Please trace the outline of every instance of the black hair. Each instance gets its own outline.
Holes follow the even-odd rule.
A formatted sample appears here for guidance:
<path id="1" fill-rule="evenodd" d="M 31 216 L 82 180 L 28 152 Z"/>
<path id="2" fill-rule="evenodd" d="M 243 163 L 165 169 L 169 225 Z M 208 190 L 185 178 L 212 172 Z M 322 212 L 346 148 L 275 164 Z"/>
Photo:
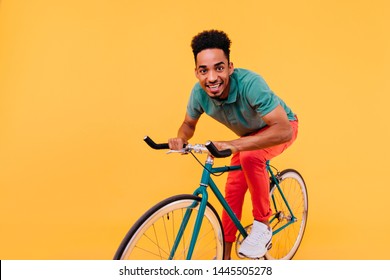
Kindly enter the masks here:
<path id="1" fill-rule="evenodd" d="M 200 33 L 193 37 L 191 44 L 192 49 L 194 56 L 195 62 L 198 53 L 206 49 L 212 49 L 214 48 L 223 50 L 223 51 L 229 63 L 230 61 L 230 51 L 231 41 L 226 33 L 222 31 L 216 30 L 208 30 Z"/>

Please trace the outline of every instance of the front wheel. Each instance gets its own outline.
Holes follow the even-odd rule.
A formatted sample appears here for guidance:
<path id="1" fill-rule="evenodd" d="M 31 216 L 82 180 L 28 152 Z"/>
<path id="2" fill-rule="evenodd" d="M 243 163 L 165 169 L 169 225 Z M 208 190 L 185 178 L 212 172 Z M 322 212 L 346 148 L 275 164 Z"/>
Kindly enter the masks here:
<path id="1" fill-rule="evenodd" d="M 292 259 L 298 249 L 303 237 L 307 221 L 308 213 L 308 196 L 305 183 L 301 175 L 296 170 L 288 169 L 283 171 L 278 175 L 279 183 L 278 185 L 272 185 L 270 190 L 272 215 L 270 219 L 270 225 L 272 228 L 274 234 L 272 240 L 272 248 L 266 253 L 265 258 L 268 259 Z"/>
<path id="2" fill-rule="evenodd" d="M 113 259 L 144 260 L 165 260 L 172 259 L 179 260 L 186 259 L 200 203 L 201 198 L 196 196 L 183 194 L 171 197 L 159 203 L 153 207 L 142 216 L 129 231 L 120 245 Z M 210 259 L 222 259 L 224 252 L 224 242 L 222 226 L 220 219 L 215 209 L 208 202 L 207 204 L 201 227 L 191 259 L 205 260 Z M 173 249 L 176 238 L 184 217 L 187 211 L 191 211 L 191 215 L 182 237 L 176 249 Z"/>

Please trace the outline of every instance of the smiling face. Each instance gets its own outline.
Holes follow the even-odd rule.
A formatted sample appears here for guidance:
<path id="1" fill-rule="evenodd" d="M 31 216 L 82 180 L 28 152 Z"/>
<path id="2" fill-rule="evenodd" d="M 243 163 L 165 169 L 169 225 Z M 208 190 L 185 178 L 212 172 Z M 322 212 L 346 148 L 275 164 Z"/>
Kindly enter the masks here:
<path id="1" fill-rule="evenodd" d="M 224 53 L 221 49 L 214 48 L 212 49 L 206 49 L 198 53 L 196 57 L 196 63 L 195 74 L 199 81 L 201 86 L 210 97 L 216 99 L 225 99 L 228 97 L 230 86 L 230 76 L 234 70 L 233 64 L 229 62 Z"/>

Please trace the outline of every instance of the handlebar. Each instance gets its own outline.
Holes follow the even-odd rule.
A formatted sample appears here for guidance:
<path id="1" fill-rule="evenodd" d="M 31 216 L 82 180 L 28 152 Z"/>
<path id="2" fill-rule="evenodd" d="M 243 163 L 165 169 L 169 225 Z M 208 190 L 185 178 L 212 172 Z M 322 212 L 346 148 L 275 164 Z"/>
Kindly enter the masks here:
<path id="1" fill-rule="evenodd" d="M 146 136 L 145 135 L 144 140 L 151 148 L 156 149 L 169 149 L 169 147 L 168 143 L 166 143 L 156 144 L 149 136 Z"/>
<path id="2" fill-rule="evenodd" d="M 198 145 L 192 145 L 188 144 L 183 147 L 184 152 L 193 151 L 191 150 L 198 151 L 198 152 L 204 149 L 204 148 L 211 153 L 214 157 L 218 158 L 222 158 L 231 156 L 232 152 L 230 149 L 222 150 L 218 150 L 216 146 L 210 141 L 207 141 L 205 145 L 201 145 L 197 144 Z M 169 147 L 168 143 L 160 143 L 158 144 L 153 141 L 149 136 L 144 136 L 144 140 L 151 148 L 156 149 L 169 149 Z"/>
<path id="3" fill-rule="evenodd" d="M 214 142 L 208 141 L 205 145 L 206 147 L 214 157 L 219 158 L 223 158 L 228 157 L 232 155 L 232 153 L 231 149 L 219 150 L 217 148 L 213 143 Z"/>

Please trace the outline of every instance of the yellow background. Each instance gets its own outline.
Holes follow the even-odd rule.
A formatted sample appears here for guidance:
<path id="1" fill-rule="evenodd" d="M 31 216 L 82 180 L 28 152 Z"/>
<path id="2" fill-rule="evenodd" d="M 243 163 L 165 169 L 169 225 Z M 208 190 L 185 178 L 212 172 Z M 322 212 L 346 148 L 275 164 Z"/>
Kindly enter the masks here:
<path id="1" fill-rule="evenodd" d="M 158 201 L 174 194 L 191 192 L 198 182 L 200 169 L 191 156 L 167 155 L 163 152 L 150 150 L 142 141 L 144 135 L 149 135 L 157 141 L 165 141 L 174 135 L 184 116 L 188 95 L 196 79 L 193 73 L 194 63 L 190 47 L 192 36 L 205 29 L 215 28 L 225 30 L 233 40 L 231 58 L 235 66 L 255 70 L 264 77 L 272 89 L 290 105 L 300 118 L 299 138 L 293 147 L 273 162 L 281 169 L 291 167 L 300 171 L 306 180 L 309 192 L 309 219 L 306 235 L 296 258 L 301 259 L 390 259 L 390 220 L 388 211 L 390 188 L 387 180 L 390 136 L 389 128 L 390 58 L 390 6 L 386 0 L 346 1 L 332 0 L 262 1 L 204 1 L 58 0 L 1 0 L 0 8 L 0 259 L 111 259 L 123 236 L 139 216 Z M 202 143 L 208 140 L 230 139 L 235 135 L 206 117 L 202 117 L 193 142 Z M 223 185 L 224 176 L 216 181 Z"/>

